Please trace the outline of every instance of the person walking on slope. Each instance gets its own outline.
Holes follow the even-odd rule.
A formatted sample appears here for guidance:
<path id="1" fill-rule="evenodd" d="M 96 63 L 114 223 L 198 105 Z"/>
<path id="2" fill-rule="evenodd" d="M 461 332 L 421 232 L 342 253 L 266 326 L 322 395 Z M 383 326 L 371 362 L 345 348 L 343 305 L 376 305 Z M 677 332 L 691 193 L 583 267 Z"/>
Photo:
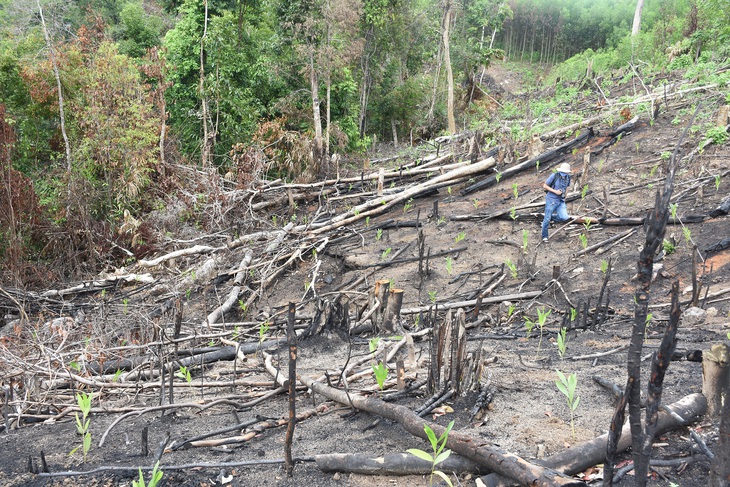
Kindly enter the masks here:
<path id="1" fill-rule="evenodd" d="M 552 173 L 544 183 L 543 188 L 546 192 L 545 214 L 542 224 L 542 238 L 543 242 L 548 242 L 548 230 L 551 220 L 559 223 L 564 222 L 569 220 L 565 199 L 569 187 L 571 182 L 571 168 L 569 163 L 562 163 L 558 167 L 556 172 Z"/>

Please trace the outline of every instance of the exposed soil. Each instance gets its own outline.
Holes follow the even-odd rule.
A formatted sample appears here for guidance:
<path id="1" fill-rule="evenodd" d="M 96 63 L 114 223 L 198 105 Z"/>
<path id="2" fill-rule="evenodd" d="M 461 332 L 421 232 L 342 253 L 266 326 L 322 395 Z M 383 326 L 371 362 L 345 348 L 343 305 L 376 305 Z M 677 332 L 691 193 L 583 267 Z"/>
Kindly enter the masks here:
<path id="1" fill-rule="evenodd" d="M 78 293 L 30 307 L 30 325 L 3 327 L 2 373 L 12 380 L 25 412 L 22 426 L 0 435 L 0 485 L 130 485 L 135 472 L 107 472 L 75 477 L 46 478 L 28 473 L 29 457 L 37 467 L 42 450 L 51 472 L 88 470 L 99 466 L 150 466 L 159 443 L 168 435 L 173 442 L 255 418 L 288 417 L 285 393 L 238 412 L 235 407 L 275 388 L 261 352 L 247 354 L 245 359 L 190 367 L 192 382 L 176 379 L 175 403 L 230 398 L 231 402 L 200 411 L 192 407 L 146 413 L 126 419 L 110 430 L 102 448 L 97 444 L 109 426 L 127 410 L 159 405 L 159 389 L 118 377 L 123 387 L 95 388 L 91 424 L 93 446 L 84 464 L 81 453 L 68 454 L 80 441 L 72 414 L 58 414 L 73 403 L 72 390 L 46 389 L 54 371 L 71 366 L 95 362 L 103 350 L 106 357 L 138 355 L 157 322 L 171 337 L 175 311 L 153 317 L 162 304 L 180 297 L 184 304 L 182 336 L 203 336 L 180 345 L 180 349 L 222 345 L 220 339 L 257 342 L 260 322 L 271 321 L 267 338 L 284 336 L 287 302 L 299 302 L 298 316 L 312 316 L 316 301 L 313 291 L 325 300 L 365 273 L 365 282 L 348 293 L 352 309 L 362 310 L 375 280 L 386 278 L 405 291 L 403 308 L 465 300 L 508 260 L 516 264 L 516 277 L 505 268 L 505 278 L 488 296 L 501 296 L 543 289 L 559 265 L 561 288 L 553 286 L 536 298 L 483 305 L 476 325 L 468 329 L 468 351 L 497 359 L 487 369 L 496 392 L 491 408 L 479 419 L 469 420 L 477 393 L 470 390 L 427 418 L 486 441 L 533 462 L 606 432 L 613 412 L 614 396 L 592 380 L 595 375 L 623 386 L 626 380 L 626 350 L 592 359 L 575 358 L 608 351 L 629 343 L 633 315 L 636 263 L 645 238 L 642 228 L 602 253 L 575 254 L 582 249 L 580 234 L 585 234 L 589 246 L 627 230 L 628 226 L 554 224 L 548 244 L 540 241 L 540 222 L 529 213 L 541 213 L 542 186 L 550 167 L 522 172 L 490 188 L 461 197 L 458 186 L 412 202 L 331 236 L 350 236 L 330 244 L 316 256 L 321 260 L 313 290 L 308 287 L 315 264 L 309 253 L 283 275 L 250 308 L 235 307 L 222 322 L 205 329 L 204 317 L 227 297 L 232 281 L 218 282 L 213 278 L 238 267 L 245 254 L 243 247 L 215 253 L 215 270 L 206 274 L 203 264 L 210 255 L 184 256 L 149 269 L 134 264 L 119 273 L 152 273 L 154 285 L 126 284 L 102 292 Z M 568 204 L 569 214 L 599 218 L 607 207 L 608 216 L 643 217 L 653 206 L 656 193 L 663 183 L 668 159 L 699 98 L 676 98 L 649 124 L 644 112 L 636 129 L 593 157 L 583 170 L 585 148 L 561 158 L 574 168 L 574 190 L 581 192 L 581 180 L 591 193 Z M 247 442 L 164 452 L 162 486 L 213 486 L 232 476 L 226 485 L 355 486 L 427 486 L 425 476 L 376 476 L 321 472 L 313 462 L 301 461 L 288 478 L 281 463 L 262 463 L 282 459 L 286 426 L 264 430 Z M 703 294 L 730 290 L 730 250 L 706 253 L 705 249 L 730 235 L 730 218 L 726 215 L 696 223 L 670 224 L 665 237 L 676 246 L 674 253 L 658 256 L 651 293 L 652 318 L 647 329 L 646 354 L 656 349 L 668 319 L 671 284 L 679 279 L 683 303 L 692 296 L 692 244 L 697 245 Z M 300 390 L 296 402 L 298 412 L 317 409 L 317 413 L 297 423 L 293 446 L 295 458 L 328 453 L 357 453 L 372 456 L 430 447 L 397 424 L 338 404 Z M 711 145 L 680 164 L 674 188 L 680 218 L 710 213 L 730 192 L 730 144 Z M 349 339 L 341 333 L 331 331 L 299 342 L 298 374 L 315 378 L 329 372 L 333 382 L 346 364 L 368 355 L 371 332 Z M 704 300 L 700 319 L 683 318 L 678 335 L 678 351 L 707 350 L 730 331 L 730 293 Z M 219 246 L 238 235 L 279 228 L 285 219 L 313 217 L 316 203 L 266 214 L 227 226 L 196 230 L 201 240 L 160 243 L 157 255 L 198 244 Z M 595 307 L 603 280 L 602 260 L 613 264 L 608 284 L 610 316 L 594 329 L 570 330 L 565 358 L 560 357 L 554 339 L 566 312 L 587 303 Z M 379 237 L 375 228 L 387 218 L 410 223 L 418 218 L 431 253 L 463 246 L 467 250 L 430 260 L 430 275 L 421 279 L 416 261 L 385 267 L 370 267 L 408 247 L 399 257 L 416 257 L 417 229 L 412 227 L 385 229 Z M 673 361 L 664 380 L 664 404 L 701 390 L 701 363 Z M 696 461 L 682 467 L 656 467 L 649 485 L 705 485 L 709 464 Z M 698 450 L 685 428 L 656 439 L 655 458 L 677 458 Z M 579 402 L 572 435 L 568 406 L 555 386 L 556 370 L 577 374 Z M 416 361 L 406 369 L 409 383 L 427 378 L 428 340 L 415 340 Z M 489 214 L 536 202 L 535 209 L 521 211 L 518 219 L 452 220 L 457 215 Z M 713 119 L 724 96 L 712 91 L 704 93 L 697 127 Z M 381 393 L 371 373 L 348 385 L 351 390 L 386 396 L 396 385 L 391 377 Z M 181 219 L 171 204 L 155 221 L 161 236 L 179 229 Z M 712 450 L 717 438 L 717 423 L 705 418 L 693 426 Z M 552 310 L 542 334 L 536 329 L 526 338 L 525 319 L 537 320 L 537 309 Z M 689 155 L 704 139 L 704 132 L 693 130 L 682 141 L 679 157 Z M 430 397 L 424 387 L 394 403 L 417 408 Z M 173 465 L 251 462 L 241 467 L 172 469 Z M 593 151 L 608 139 L 600 135 L 612 129 L 604 122 L 594 125 Z M 141 428 L 148 426 L 151 456 L 141 456 Z M 280 348 L 273 363 L 286 374 L 288 354 Z M 64 333 L 43 323 L 69 315 Z M 577 105 L 597 107 L 600 94 L 574 101 Z M 404 325 L 412 332 L 419 328 L 414 315 L 404 315 Z M 252 241 L 248 246 L 261 256 L 269 241 Z M 475 485 L 475 474 L 457 476 L 461 485 Z M 342 199 L 331 204 L 335 212 L 354 202 Z M 391 167 L 411 162 L 404 157 L 383 163 Z M 562 144 L 566 138 L 544 140 L 545 148 Z M 432 215 L 434 201 L 439 201 L 440 222 Z M 240 385 L 205 386 L 236 379 Z M 523 234 L 528 242 L 527 258 L 522 254 Z M 645 360 L 643 383 L 645 387 L 650 361 Z M 392 344 L 399 339 L 382 336 L 381 343 Z M 61 283 L 53 288 L 66 288 L 78 283 Z M 369 370 L 370 361 L 357 370 Z"/>

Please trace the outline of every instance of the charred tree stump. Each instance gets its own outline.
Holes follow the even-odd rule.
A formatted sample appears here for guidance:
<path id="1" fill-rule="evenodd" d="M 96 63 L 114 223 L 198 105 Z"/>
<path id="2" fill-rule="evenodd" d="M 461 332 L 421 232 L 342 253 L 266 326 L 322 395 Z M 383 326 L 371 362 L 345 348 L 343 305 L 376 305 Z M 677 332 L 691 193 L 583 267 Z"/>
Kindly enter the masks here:
<path id="1" fill-rule="evenodd" d="M 403 303 L 404 291 L 401 289 L 391 289 L 388 296 L 383 318 L 382 327 L 383 331 L 387 333 L 395 333 L 396 329 L 396 324 L 398 324 L 400 319 L 400 311 Z"/>
<path id="2" fill-rule="evenodd" d="M 712 417 L 720 416 L 723 411 L 723 404 L 730 402 L 730 348 L 725 343 L 713 345 L 710 352 L 704 352 L 702 364 L 703 372 L 703 379 L 702 392 L 708 400 L 708 415 Z"/>
<path id="3" fill-rule="evenodd" d="M 715 457 L 711 465 L 710 472 L 709 487 L 730 487 L 730 394 L 727 389 L 728 384 L 726 379 L 726 387 L 722 412 L 719 430 L 719 436 L 715 452 Z M 729 367 L 725 366 L 726 372 Z"/>
<path id="4" fill-rule="evenodd" d="M 379 304 L 378 307 L 373 314 L 371 318 L 373 322 L 373 329 L 379 332 L 382 330 L 384 316 L 388 301 L 390 281 L 384 279 L 376 280 L 374 291 L 374 296 Z"/>
<path id="5" fill-rule="evenodd" d="M 287 333 L 287 339 L 289 347 L 289 369 L 288 392 L 288 400 L 289 420 L 287 426 L 285 441 L 284 452 L 287 475 L 291 477 L 293 473 L 294 465 L 291 449 L 296 421 L 296 394 L 297 376 L 296 372 L 297 348 L 297 339 L 295 331 L 296 317 L 296 303 L 290 302 L 288 308 Z"/>

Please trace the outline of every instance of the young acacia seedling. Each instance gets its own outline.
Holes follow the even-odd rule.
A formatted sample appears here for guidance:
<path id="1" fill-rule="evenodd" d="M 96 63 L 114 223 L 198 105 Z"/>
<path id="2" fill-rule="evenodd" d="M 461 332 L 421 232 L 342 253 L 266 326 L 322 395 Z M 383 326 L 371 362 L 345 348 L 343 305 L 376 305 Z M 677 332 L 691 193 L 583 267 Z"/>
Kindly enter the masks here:
<path id="1" fill-rule="evenodd" d="M 186 380 L 187 384 L 192 382 L 192 377 L 190 372 L 188 368 L 184 366 L 181 365 L 178 370 L 175 374 L 176 377 Z"/>
<path id="2" fill-rule="evenodd" d="M 510 259 L 506 259 L 505 263 L 510 270 L 511 275 L 513 278 L 517 278 L 518 274 L 516 266 Z"/>
<path id="3" fill-rule="evenodd" d="M 572 436 L 575 440 L 574 417 L 574 413 L 578 406 L 581 398 L 575 394 L 575 392 L 577 385 L 577 377 L 575 373 L 573 373 L 567 378 L 561 371 L 557 370 L 556 371 L 558 378 L 555 382 L 557 388 L 566 398 L 570 413 L 570 420 Z"/>
<path id="4" fill-rule="evenodd" d="M 566 351 L 567 345 L 567 330 L 564 326 L 557 335 L 556 340 L 556 346 L 558 347 L 558 351 L 560 359 L 562 360 Z"/>
<path id="5" fill-rule="evenodd" d="M 537 355 L 539 355 L 540 350 L 541 346 L 541 342 L 543 337 L 543 331 L 547 318 L 551 314 L 551 310 L 544 311 L 544 308 L 540 308 L 537 310 L 538 314 L 538 325 L 540 332 L 540 336 L 538 344 Z"/>
<path id="6" fill-rule="evenodd" d="M 82 414 L 81 418 L 76 412 L 75 416 L 77 431 L 82 437 L 82 444 L 72 450 L 69 455 L 73 455 L 79 448 L 82 448 L 83 456 L 83 461 L 85 464 L 91 445 L 90 420 L 88 417 L 90 412 L 93 393 L 86 394 L 86 393 L 81 392 L 76 394 L 77 403 Z"/>
<path id="7" fill-rule="evenodd" d="M 448 275 L 451 275 L 452 274 L 453 266 L 453 261 L 451 257 L 446 257 L 446 268 Z"/>
<path id="8" fill-rule="evenodd" d="M 381 391 L 383 390 L 385 381 L 387 380 L 388 374 L 388 370 L 384 363 L 381 360 L 377 365 L 375 364 L 372 365 L 372 369 L 374 373 L 377 383 Z"/>
<path id="9" fill-rule="evenodd" d="M 159 460 L 154 466 L 150 478 L 149 483 L 145 483 L 144 476 L 141 468 L 139 468 L 139 480 L 132 480 L 132 487 L 156 487 L 159 482 L 162 478 L 164 474 L 162 470 L 159 469 Z"/>
<path id="10" fill-rule="evenodd" d="M 447 459 L 451 455 L 451 450 L 444 450 L 448 437 L 449 433 L 453 427 L 454 421 L 452 420 L 439 438 L 437 438 L 433 430 L 427 425 L 423 426 L 432 448 L 433 453 L 429 453 L 419 449 L 408 449 L 407 452 L 421 459 L 431 463 L 431 475 L 429 481 L 429 486 L 433 486 L 433 478 L 434 474 L 440 477 L 451 487 L 453 487 L 451 480 L 443 471 L 436 470 L 436 466 Z"/>

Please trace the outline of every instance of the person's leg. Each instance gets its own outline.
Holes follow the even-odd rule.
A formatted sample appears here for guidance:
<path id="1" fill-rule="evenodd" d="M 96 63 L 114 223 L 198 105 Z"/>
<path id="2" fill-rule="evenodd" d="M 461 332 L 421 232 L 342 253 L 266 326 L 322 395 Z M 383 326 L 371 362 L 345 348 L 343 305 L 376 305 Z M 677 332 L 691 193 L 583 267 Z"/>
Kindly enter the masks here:
<path id="1" fill-rule="evenodd" d="M 544 239 L 548 238 L 548 230 L 550 222 L 552 215 L 555 210 L 555 205 L 558 203 L 550 200 L 546 200 L 545 213 L 544 218 L 542 224 L 541 238 Z"/>
<path id="2" fill-rule="evenodd" d="M 553 218 L 554 221 L 560 223 L 568 221 L 570 218 L 567 211 L 567 207 L 565 202 L 560 202 L 555 210 L 556 214 L 555 218 Z"/>

